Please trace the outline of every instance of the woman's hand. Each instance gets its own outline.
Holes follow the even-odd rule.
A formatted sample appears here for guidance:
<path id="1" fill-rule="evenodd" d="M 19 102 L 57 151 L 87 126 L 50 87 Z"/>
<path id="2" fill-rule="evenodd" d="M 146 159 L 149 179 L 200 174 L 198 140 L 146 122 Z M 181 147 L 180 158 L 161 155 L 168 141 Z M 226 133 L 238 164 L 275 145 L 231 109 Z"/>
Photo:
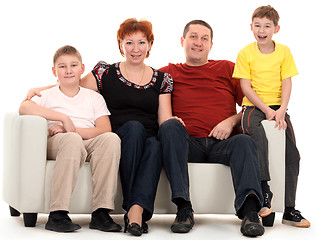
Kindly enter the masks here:
<path id="1" fill-rule="evenodd" d="M 41 94 L 39 89 L 35 88 L 32 88 L 28 90 L 26 98 L 23 100 L 23 102 L 29 100 L 31 100 L 32 97 L 36 95 L 37 96 L 41 97 Z"/>
<path id="2" fill-rule="evenodd" d="M 178 120 L 185 128 L 185 124 L 184 121 L 180 118 L 176 116 L 172 116 L 171 119 L 175 119 Z"/>

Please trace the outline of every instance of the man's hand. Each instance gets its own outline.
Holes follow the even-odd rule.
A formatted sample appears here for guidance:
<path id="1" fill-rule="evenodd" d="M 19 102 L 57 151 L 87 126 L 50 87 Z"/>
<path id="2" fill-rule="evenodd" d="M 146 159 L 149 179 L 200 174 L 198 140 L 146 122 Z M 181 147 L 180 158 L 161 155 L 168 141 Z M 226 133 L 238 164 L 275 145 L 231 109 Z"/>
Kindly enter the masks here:
<path id="1" fill-rule="evenodd" d="M 234 124 L 233 123 L 229 117 L 228 119 L 226 119 L 217 124 L 212 130 L 208 136 L 209 137 L 213 137 L 219 140 L 223 140 L 228 138 L 230 135 L 233 129 Z"/>

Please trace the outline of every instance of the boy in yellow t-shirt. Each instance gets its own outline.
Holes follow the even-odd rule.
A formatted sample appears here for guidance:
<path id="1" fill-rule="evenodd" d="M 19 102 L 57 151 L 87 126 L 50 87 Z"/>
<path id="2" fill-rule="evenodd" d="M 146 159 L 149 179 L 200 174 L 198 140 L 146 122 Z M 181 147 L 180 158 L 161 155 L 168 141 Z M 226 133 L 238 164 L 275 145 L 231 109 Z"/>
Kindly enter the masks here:
<path id="1" fill-rule="evenodd" d="M 251 136 L 257 146 L 259 158 L 261 174 L 261 185 L 264 198 L 264 203 L 259 215 L 265 217 L 272 213 L 271 202 L 273 194 L 270 190 L 268 183 L 270 179 L 268 157 L 268 144 L 261 121 L 265 119 L 276 121 L 275 127 L 286 130 L 286 139 L 285 202 L 285 208 L 282 223 L 300 227 L 310 227 L 310 222 L 304 218 L 298 210 L 295 210 L 295 200 L 299 168 L 300 156 L 296 146 L 294 133 L 289 115 L 286 112 L 290 97 L 292 83 L 290 78 L 298 74 L 290 49 L 286 46 L 279 44 L 272 40 L 273 34 L 275 34 L 281 29 L 278 24 L 279 16 L 275 9 L 269 5 L 257 8 L 252 15 L 252 20 L 251 29 L 254 35 L 256 42 L 250 44 L 240 51 L 237 58 L 233 76 L 240 79 L 241 88 L 245 96 L 243 100 L 243 115 L 242 126 L 245 133 Z"/>

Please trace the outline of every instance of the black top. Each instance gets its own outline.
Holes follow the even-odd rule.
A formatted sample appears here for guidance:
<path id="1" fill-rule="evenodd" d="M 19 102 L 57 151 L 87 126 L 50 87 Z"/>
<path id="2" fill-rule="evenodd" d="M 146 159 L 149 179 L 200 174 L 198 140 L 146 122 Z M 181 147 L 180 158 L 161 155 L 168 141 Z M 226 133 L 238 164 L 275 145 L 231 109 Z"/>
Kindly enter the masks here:
<path id="1" fill-rule="evenodd" d="M 119 66 L 120 62 L 110 65 L 105 62 L 101 61 L 93 68 L 92 72 L 96 79 L 99 91 L 104 98 L 111 115 L 109 116 L 111 122 L 112 130 L 115 131 L 125 123 L 128 121 L 135 120 L 141 122 L 149 135 L 157 135 L 158 129 L 158 117 L 159 95 L 172 92 L 173 82 L 171 75 L 157 70 L 153 69 L 153 75 L 151 81 L 147 84 L 142 86 L 133 83 L 124 78 L 120 71 Z"/>

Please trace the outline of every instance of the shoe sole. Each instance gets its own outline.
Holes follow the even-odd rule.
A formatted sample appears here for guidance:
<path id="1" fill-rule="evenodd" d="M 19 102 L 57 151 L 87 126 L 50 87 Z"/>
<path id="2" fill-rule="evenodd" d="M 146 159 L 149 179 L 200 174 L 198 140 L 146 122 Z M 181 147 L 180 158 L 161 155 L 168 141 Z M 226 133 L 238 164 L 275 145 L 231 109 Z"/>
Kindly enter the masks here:
<path id="1" fill-rule="evenodd" d="M 73 232 L 82 228 L 79 226 L 71 228 L 73 229 L 65 230 L 60 230 L 56 229 L 58 230 L 51 228 L 45 226 L 45 229 L 51 231 L 63 233 L 68 233 Z"/>
<path id="2" fill-rule="evenodd" d="M 260 217 L 266 217 L 272 213 L 272 208 L 269 208 L 265 207 L 261 209 L 258 214 L 259 214 Z"/>
<path id="3" fill-rule="evenodd" d="M 113 227 L 108 229 L 104 229 L 100 228 L 99 227 L 95 225 L 90 223 L 89 227 L 90 229 L 99 230 L 105 232 L 120 232 L 122 228 L 117 226 L 118 227 Z"/>
<path id="4" fill-rule="evenodd" d="M 296 222 L 288 220 L 282 219 L 282 224 L 290 225 L 291 226 L 305 228 L 309 228 L 310 226 L 310 222 L 308 220 L 304 219 L 300 222 Z"/>
<path id="5" fill-rule="evenodd" d="M 193 228 L 188 226 L 182 225 L 175 225 L 171 226 L 171 228 L 172 232 L 177 233 L 187 233 Z"/>

